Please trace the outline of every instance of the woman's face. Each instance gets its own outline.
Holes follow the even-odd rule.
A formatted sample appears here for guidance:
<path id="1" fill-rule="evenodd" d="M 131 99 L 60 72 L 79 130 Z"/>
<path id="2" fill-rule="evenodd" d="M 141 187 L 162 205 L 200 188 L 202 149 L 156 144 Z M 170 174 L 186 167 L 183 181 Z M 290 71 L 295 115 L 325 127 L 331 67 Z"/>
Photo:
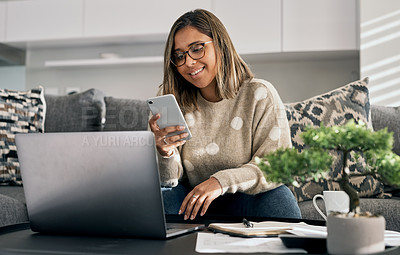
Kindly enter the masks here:
<path id="1" fill-rule="evenodd" d="M 178 72 L 189 82 L 201 90 L 207 89 L 205 90 L 212 89 L 209 91 L 215 91 L 216 79 L 215 79 L 217 70 L 215 49 L 213 43 L 208 43 L 204 45 L 205 55 L 201 59 L 195 60 L 191 58 L 188 54 L 185 55 L 186 61 L 184 65 L 177 67 Z M 191 26 L 187 26 L 176 33 L 174 39 L 174 45 L 173 52 L 183 52 L 188 51 L 191 46 L 197 43 L 202 43 L 212 41 L 212 38 L 200 32 L 195 28 Z"/>

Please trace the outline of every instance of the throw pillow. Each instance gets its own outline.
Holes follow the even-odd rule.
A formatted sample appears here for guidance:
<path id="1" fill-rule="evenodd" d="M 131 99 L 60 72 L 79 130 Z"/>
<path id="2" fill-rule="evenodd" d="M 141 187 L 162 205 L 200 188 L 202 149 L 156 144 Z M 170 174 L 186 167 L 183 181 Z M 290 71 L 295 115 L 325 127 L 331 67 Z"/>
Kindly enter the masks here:
<path id="1" fill-rule="evenodd" d="M 291 132 L 292 146 L 301 152 L 305 146 L 300 136 L 306 126 L 313 126 L 318 127 L 322 122 L 325 126 L 342 125 L 353 118 L 356 122 L 363 121 L 370 129 L 372 127 L 368 87 L 368 79 L 356 81 L 327 93 L 297 103 L 285 104 L 286 111 Z M 329 151 L 334 159 L 330 173 L 330 178 L 326 180 L 312 181 L 307 183 L 300 187 L 291 186 L 290 188 L 299 202 L 313 199 L 314 195 L 322 193 L 323 190 L 340 190 L 339 184 L 329 179 L 341 176 L 343 161 L 343 155 L 337 151 Z M 383 184 L 375 179 L 371 176 L 363 176 L 361 177 L 354 177 L 350 179 L 351 184 L 359 193 L 360 197 L 374 197 L 383 194 Z M 363 172 L 364 167 L 348 163 L 350 171 Z"/>
<path id="2" fill-rule="evenodd" d="M 46 108 L 43 92 L 43 88 L 39 87 L 28 91 L 13 91 L 5 89 L 0 89 L 0 147 L 1 151 L 0 174 L 0 184 L 18 185 L 22 184 L 17 154 L 17 150 L 15 142 L 15 134 L 20 133 L 26 133 L 43 132 Z"/>
<path id="3" fill-rule="evenodd" d="M 105 122 L 105 108 L 104 93 L 97 89 L 90 89 L 81 93 L 77 93 L 69 95 L 60 96 L 52 95 L 45 95 L 47 107 L 45 127 L 46 132 L 76 132 L 97 131 L 101 131 Z"/>
<path id="4" fill-rule="evenodd" d="M 105 97 L 106 107 L 106 121 L 104 131 L 136 131 L 147 130 L 148 126 L 149 108 L 144 100 L 132 99 L 118 99 L 111 97 Z"/>

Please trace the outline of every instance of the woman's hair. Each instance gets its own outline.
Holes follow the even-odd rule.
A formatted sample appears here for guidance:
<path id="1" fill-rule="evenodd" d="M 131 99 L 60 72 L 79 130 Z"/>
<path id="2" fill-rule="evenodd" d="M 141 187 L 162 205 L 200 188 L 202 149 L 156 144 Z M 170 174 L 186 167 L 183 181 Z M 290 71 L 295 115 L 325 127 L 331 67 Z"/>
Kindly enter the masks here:
<path id="1" fill-rule="evenodd" d="M 166 44 L 164 56 L 164 77 L 160 92 L 163 94 L 174 94 L 180 106 L 184 112 L 191 112 L 199 108 L 196 101 L 198 88 L 187 81 L 181 76 L 174 65 L 170 61 L 174 47 L 174 39 L 177 32 L 182 29 L 188 26 L 192 26 L 202 33 L 212 38 L 216 53 L 216 62 L 217 66 L 216 79 L 217 84 L 216 89 L 216 95 L 221 98 L 226 99 L 234 98 L 243 82 L 254 77 L 250 69 L 238 54 L 234 47 L 226 29 L 222 23 L 215 15 L 208 11 L 200 9 L 197 9 L 186 13 L 176 20 L 171 29 Z"/>

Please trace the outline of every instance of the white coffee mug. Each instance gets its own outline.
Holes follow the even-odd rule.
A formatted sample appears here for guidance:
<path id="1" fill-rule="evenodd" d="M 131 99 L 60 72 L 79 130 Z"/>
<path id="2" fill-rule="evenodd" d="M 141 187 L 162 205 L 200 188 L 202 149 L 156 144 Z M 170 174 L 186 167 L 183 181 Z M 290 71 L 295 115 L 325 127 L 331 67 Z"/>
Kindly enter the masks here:
<path id="1" fill-rule="evenodd" d="M 333 212 L 338 212 L 345 213 L 349 212 L 349 196 L 343 191 L 323 191 L 323 195 L 319 194 L 315 195 L 313 198 L 313 204 L 316 209 L 321 215 L 325 220 L 327 220 L 327 216 L 328 215 Z M 328 214 L 326 215 L 325 215 L 318 206 L 316 202 L 317 198 L 322 198 L 324 201 L 326 212 Z"/>

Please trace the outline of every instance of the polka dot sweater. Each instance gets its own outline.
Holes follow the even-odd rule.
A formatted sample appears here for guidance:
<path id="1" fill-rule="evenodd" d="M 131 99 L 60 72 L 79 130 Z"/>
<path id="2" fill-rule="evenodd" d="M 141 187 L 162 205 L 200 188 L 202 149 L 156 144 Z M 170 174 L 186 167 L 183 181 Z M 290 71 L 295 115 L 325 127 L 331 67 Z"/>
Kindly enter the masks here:
<path id="1" fill-rule="evenodd" d="M 186 114 L 185 118 L 192 133 L 192 139 L 188 141 L 176 151 L 172 157 L 164 158 L 159 155 L 159 161 L 161 182 L 165 186 L 176 186 L 181 179 L 187 178 L 191 186 L 195 186 L 211 177 L 215 177 L 221 185 L 224 193 L 242 192 L 248 194 L 257 194 L 277 187 L 282 184 L 267 182 L 255 162 L 255 156 L 261 156 L 278 148 L 291 146 L 290 132 L 285 110 L 282 102 L 275 88 L 269 83 L 263 80 L 254 79 L 243 84 L 235 98 L 231 99 L 225 99 L 215 103 L 207 101 L 199 94 L 197 99 L 199 110 Z"/>

